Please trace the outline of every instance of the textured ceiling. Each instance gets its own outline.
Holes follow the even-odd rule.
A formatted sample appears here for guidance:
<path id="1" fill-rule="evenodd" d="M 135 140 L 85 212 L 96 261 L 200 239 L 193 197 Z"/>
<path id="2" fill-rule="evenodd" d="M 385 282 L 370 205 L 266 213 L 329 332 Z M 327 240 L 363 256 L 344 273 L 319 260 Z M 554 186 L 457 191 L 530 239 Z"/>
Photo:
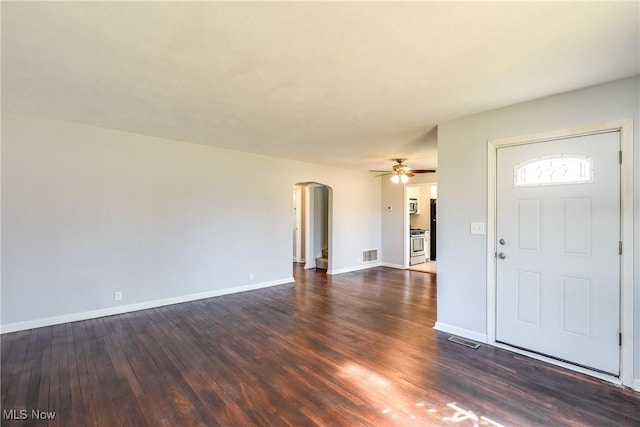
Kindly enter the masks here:
<path id="1" fill-rule="evenodd" d="M 436 124 L 450 119 L 574 89 L 639 74 L 639 2 L 615 2 L 324 2 L 2 2 L 2 109 L 11 111 L 293 159 L 365 169 L 391 167 L 391 157 L 408 157 L 410 166 L 424 168 L 436 167 Z"/>

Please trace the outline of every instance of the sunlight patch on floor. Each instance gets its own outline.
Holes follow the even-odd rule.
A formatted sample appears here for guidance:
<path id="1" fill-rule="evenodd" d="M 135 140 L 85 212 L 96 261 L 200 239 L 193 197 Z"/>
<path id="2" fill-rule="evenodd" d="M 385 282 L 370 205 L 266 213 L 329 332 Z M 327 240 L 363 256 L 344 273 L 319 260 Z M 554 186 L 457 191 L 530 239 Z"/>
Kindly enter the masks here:
<path id="1" fill-rule="evenodd" d="M 456 412 L 452 416 L 443 418 L 443 421 L 449 421 L 455 423 L 459 423 L 467 421 L 471 422 L 474 427 L 482 426 L 505 427 L 500 424 L 484 416 L 479 417 L 471 411 L 461 408 L 455 403 L 448 403 L 447 406 L 448 407 Z"/>
<path id="2" fill-rule="evenodd" d="M 380 408 L 380 413 L 390 421 L 400 426 L 417 423 L 424 425 L 432 424 L 437 419 L 446 424 L 478 427 L 482 426 L 499 427 L 505 426 L 485 416 L 478 416 L 473 411 L 465 409 L 455 402 L 448 403 L 444 408 L 438 408 L 423 401 L 415 403 L 410 402 L 396 386 L 386 379 L 365 367 L 354 363 L 348 363 L 341 368 L 340 376 L 352 383 L 359 389 L 359 394 L 375 407 Z"/>

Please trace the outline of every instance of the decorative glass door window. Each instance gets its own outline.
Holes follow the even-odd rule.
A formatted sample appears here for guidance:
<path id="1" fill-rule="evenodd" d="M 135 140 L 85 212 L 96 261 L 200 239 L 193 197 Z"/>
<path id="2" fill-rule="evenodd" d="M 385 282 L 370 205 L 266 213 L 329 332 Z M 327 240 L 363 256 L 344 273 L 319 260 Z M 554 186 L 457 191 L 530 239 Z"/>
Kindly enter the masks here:
<path id="1" fill-rule="evenodd" d="M 593 182 L 593 158 L 585 156 L 565 154 L 554 154 L 535 158 L 519 163 L 514 166 L 514 187 L 569 184 L 589 183 Z"/>

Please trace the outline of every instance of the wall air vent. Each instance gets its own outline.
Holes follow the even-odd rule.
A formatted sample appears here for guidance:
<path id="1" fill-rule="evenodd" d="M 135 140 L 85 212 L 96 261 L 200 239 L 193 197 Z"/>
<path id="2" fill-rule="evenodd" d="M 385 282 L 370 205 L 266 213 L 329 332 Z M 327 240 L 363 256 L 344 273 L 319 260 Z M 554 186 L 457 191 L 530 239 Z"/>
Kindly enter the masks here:
<path id="1" fill-rule="evenodd" d="M 371 250 L 367 250 L 363 251 L 362 258 L 363 262 L 370 262 L 377 261 L 378 259 L 378 251 L 377 249 L 373 249 Z"/>

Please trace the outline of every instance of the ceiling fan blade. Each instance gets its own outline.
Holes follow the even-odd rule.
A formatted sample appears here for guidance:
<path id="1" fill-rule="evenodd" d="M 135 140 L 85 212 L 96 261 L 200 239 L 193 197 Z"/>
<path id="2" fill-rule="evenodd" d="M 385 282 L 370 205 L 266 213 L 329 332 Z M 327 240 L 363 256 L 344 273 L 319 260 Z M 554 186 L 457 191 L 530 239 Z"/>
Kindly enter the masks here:
<path id="1" fill-rule="evenodd" d="M 390 172 L 386 172 L 381 174 L 375 176 L 375 177 L 379 177 L 393 174 Z M 381 172 L 385 172 L 383 171 L 378 171 Z"/>
<path id="2" fill-rule="evenodd" d="M 382 171 L 384 170 L 369 170 L 369 172 L 380 173 L 393 173 L 390 171 L 386 170 Z"/>
<path id="3" fill-rule="evenodd" d="M 435 173 L 436 171 L 437 170 L 429 169 L 412 169 L 411 172 L 415 174 L 416 173 Z"/>
<path id="4" fill-rule="evenodd" d="M 403 174 L 409 177 L 413 177 L 414 175 L 413 171 L 411 172 L 410 172 Z"/>

